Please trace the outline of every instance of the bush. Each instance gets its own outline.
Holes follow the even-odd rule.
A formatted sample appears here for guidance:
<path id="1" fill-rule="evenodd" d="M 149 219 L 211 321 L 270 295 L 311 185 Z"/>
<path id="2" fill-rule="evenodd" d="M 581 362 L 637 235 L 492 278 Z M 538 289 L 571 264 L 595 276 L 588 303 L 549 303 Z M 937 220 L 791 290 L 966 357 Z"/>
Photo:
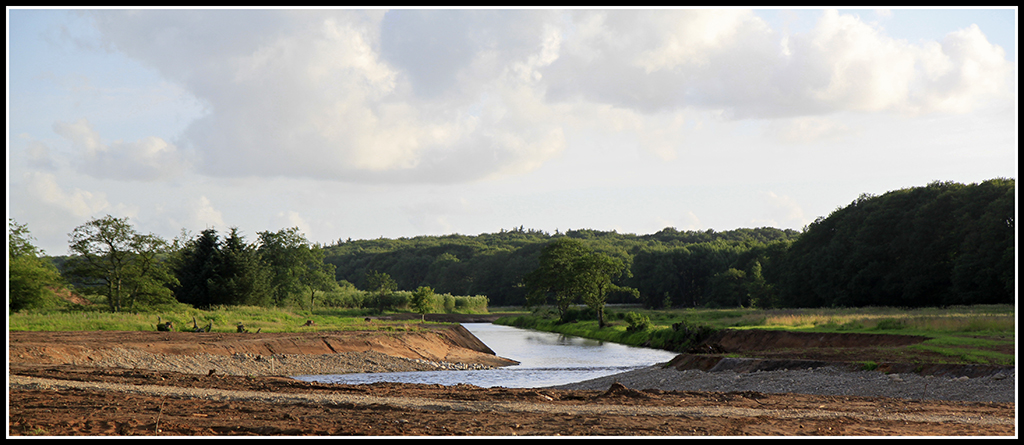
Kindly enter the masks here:
<path id="1" fill-rule="evenodd" d="M 593 320 L 597 318 L 596 311 L 588 307 L 569 307 L 559 320 L 560 323 L 569 323 L 584 320 Z"/>
<path id="2" fill-rule="evenodd" d="M 651 342 L 651 346 L 662 349 L 680 352 L 684 352 L 695 346 L 699 345 L 712 335 L 718 331 L 710 326 L 693 324 L 684 320 L 671 325 L 671 329 L 665 329 L 659 330 L 652 334 Z"/>
<path id="3" fill-rule="evenodd" d="M 625 319 L 628 323 L 627 332 L 640 332 L 649 329 L 651 325 L 649 317 L 645 315 L 631 311 L 625 314 Z"/>
<path id="4" fill-rule="evenodd" d="M 875 328 L 877 330 L 899 330 L 903 329 L 907 327 L 907 323 L 906 319 L 885 318 L 885 319 L 879 319 Z"/>
<path id="5" fill-rule="evenodd" d="M 488 297 L 484 296 L 457 296 L 455 298 L 454 311 L 461 313 L 486 313 L 489 301 Z"/>

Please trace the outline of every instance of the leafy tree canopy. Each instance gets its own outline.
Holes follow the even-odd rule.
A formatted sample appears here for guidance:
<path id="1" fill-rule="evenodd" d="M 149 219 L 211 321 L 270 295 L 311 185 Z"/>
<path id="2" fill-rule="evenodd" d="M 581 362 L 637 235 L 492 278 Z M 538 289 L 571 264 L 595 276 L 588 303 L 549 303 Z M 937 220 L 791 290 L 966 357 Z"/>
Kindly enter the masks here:
<path id="1" fill-rule="evenodd" d="M 111 311 L 134 310 L 138 304 L 146 305 L 173 302 L 173 295 L 169 287 L 175 285 L 176 279 L 162 259 L 168 252 L 168 244 L 156 235 L 139 233 L 132 227 L 127 218 L 118 218 L 108 215 L 78 226 L 70 235 L 70 249 L 75 255 L 69 265 L 68 274 L 83 280 L 87 287 L 93 288 L 106 297 Z"/>
<path id="2" fill-rule="evenodd" d="M 42 257 L 43 252 L 31 243 L 33 239 L 26 225 L 18 223 L 12 217 L 8 221 L 8 293 L 9 311 L 16 311 L 32 308 L 40 308 L 52 306 L 59 302 L 50 289 L 64 286 L 62 278 L 53 263 Z"/>

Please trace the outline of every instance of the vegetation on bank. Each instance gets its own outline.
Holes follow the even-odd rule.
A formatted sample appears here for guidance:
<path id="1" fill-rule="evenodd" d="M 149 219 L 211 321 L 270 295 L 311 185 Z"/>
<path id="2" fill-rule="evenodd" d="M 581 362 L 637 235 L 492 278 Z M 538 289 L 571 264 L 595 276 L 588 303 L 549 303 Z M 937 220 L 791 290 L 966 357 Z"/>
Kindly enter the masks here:
<path id="1" fill-rule="evenodd" d="M 550 233 L 520 227 L 491 234 L 431 236 L 398 239 L 342 240 L 324 248 L 324 261 L 334 265 L 337 278 L 360 286 L 370 270 L 388 273 L 402 290 L 424 285 L 457 295 L 487 295 L 492 306 L 526 305 L 531 292 L 525 278 L 538 269 L 544 249 L 562 239 L 578 240 L 589 251 L 620 262 L 626 267 L 611 283 L 638 291 L 608 293 L 608 304 L 641 304 L 648 308 L 745 307 L 780 308 L 888 306 L 917 307 L 982 304 L 1012 304 L 1015 292 L 1015 180 L 998 178 L 974 184 L 943 182 L 897 190 L 876 196 L 866 194 L 810 224 L 801 232 L 767 227 L 729 230 L 682 231 L 669 227 L 653 234 L 641 235 L 584 229 Z M 549 291 L 548 304 L 557 304 L 557 291 Z"/>
<path id="2" fill-rule="evenodd" d="M 571 308 L 568 322 L 551 308 L 540 308 L 530 313 L 500 318 L 495 323 L 606 341 L 683 352 L 699 344 L 716 331 L 724 329 L 758 329 L 794 331 L 917 335 L 930 338 L 924 342 L 907 348 L 938 353 L 946 356 L 950 363 L 1000 364 L 1013 365 L 1016 357 L 1012 352 L 1015 341 L 1015 308 L 1011 305 L 974 305 L 940 308 L 919 308 L 915 309 L 886 307 L 809 309 L 692 309 L 652 310 L 639 307 L 618 307 L 608 310 L 609 325 L 601 329 L 585 307 Z"/>
<path id="3" fill-rule="evenodd" d="M 102 217 L 78 226 L 69 237 L 70 257 L 47 257 L 33 245 L 27 227 L 9 219 L 9 319 L 36 314 L 102 311 L 165 317 L 179 326 L 194 314 L 218 325 L 225 320 L 207 313 L 253 307 L 298 314 L 381 314 L 390 311 L 485 313 L 489 305 L 543 307 L 553 303 L 558 316 L 542 313 L 517 318 L 519 325 L 624 343 L 679 350 L 720 328 L 777 326 L 791 308 L 823 308 L 813 321 L 803 314 L 796 318 L 815 330 L 864 331 L 1005 332 L 1005 316 L 971 317 L 954 328 L 951 321 L 900 315 L 843 317 L 841 308 L 888 306 L 915 308 L 1013 304 L 1016 292 L 1014 179 L 995 179 L 978 184 L 939 182 L 875 196 L 866 195 L 807 226 L 802 232 L 765 228 L 725 231 L 678 231 L 673 228 L 642 236 L 585 230 L 551 234 L 521 228 L 473 237 L 458 235 L 391 240 L 341 241 L 331 247 L 312 244 L 295 228 L 257 233 L 256 241 L 248 242 L 235 227 L 223 236 L 210 228 L 195 236 L 185 233 L 169 242 L 151 234 L 137 233 L 126 218 Z M 636 311 L 605 313 L 607 304 L 640 304 Z M 965 341 L 948 339 L 927 345 L 940 351 Z M 685 311 L 668 324 L 664 318 Z"/>
<path id="4" fill-rule="evenodd" d="M 289 308 L 271 308 L 251 306 L 221 306 L 204 309 L 197 309 L 182 304 L 164 307 L 161 311 L 135 312 L 34 310 L 23 311 L 9 315 L 9 331 L 156 331 L 158 322 L 173 322 L 172 331 L 191 332 L 196 327 L 212 326 L 211 332 L 243 332 L 254 333 L 352 331 L 357 330 L 400 331 L 416 331 L 425 324 L 419 321 L 390 321 L 375 318 L 376 311 L 369 309 L 321 308 L 311 311 Z"/>

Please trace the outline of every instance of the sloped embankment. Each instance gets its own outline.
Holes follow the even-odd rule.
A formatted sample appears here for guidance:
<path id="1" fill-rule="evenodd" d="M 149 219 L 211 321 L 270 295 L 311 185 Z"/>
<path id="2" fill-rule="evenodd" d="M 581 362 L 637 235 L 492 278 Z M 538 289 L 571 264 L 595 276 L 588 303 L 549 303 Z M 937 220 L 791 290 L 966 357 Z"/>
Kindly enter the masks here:
<path id="1" fill-rule="evenodd" d="M 1012 371 L 1014 366 L 996 365 L 942 363 L 942 356 L 932 356 L 919 352 L 908 352 L 906 347 L 922 343 L 928 337 L 909 335 L 847 333 L 819 333 L 763 330 L 722 330 L 688 352 L 676 357 L 667 365 L 680 370 L 695 369 L 711 372 L 724 371 L 742 372 L 769 371 L 788 369 L 808 369 L 828 366 L 850 371 L 870 369 L 888 373 L 915 373 L 925 375 L 967 376 L 972 378 Z"/>
<path id="2" fill-rule="evenodd" d="M 377 352 L 394 357 L 495 366 L 509 366 L 518 362 L 500 357 L 463 327 L 457 325 L 425 328 L 419 331 L 405 332 L 360 331 L 344 332 L 264 333 L 204 333 L 141 331 L 133 332 L 111 331 L 67 332 L 9 332 L 9 355 L 11 364 L 40 364 L 45 365 L 80 364 L 101 360 L 118 349 L 168 355 L 226 355 L 245 354 L 255 356 L 333 354 L 352 352 Z"/>

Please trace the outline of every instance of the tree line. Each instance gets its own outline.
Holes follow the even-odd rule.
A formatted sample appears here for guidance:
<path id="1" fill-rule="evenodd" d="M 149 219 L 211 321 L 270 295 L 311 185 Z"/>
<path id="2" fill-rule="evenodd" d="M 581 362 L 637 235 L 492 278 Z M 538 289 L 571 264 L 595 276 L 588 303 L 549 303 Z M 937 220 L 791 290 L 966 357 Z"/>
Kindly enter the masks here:
<path id="1" fill-rule="evenodd" d="M 487 295 L 493 306 L 524 305 L 537 300 L 542 283 L 527 278 L 540 268 L 545 248 L 564 238 L 580 241 L 579 258 L 596 253 L 621 262 L 624 268 L 611 282 L 615 287 L 606 294 L 609 303 L 640 303 L 649 308 L 682 307 L 775 307 L 940 306 L 960 304 L 1012 303 L 1015 291 L 1015 180 L 999 178 L 972 184 L 942 182 L 892 191 L 879 196 L 865 195 L 806 226 L 801 232 L 765 227 L 722 231 L 680 231 L 670 227 L 648 236 L 586 229 L 551 233 L 520 228 L 475 236 L 457 235 L 338 242 L 326 248 L 325 261 L 335 265 L 338 279 L 358 282 L 367 270 L 387 271 L 404 290 L 428 285 L 441 292 Z M 546 303 L 566 300 L 548 287 Z M 574 302 L 582 303 L 587 292 L 580 290 Z"/>
<path id="2" fill-rule="evenodd" d="M 866 195 L 797 231 L 769 227 L 723 231 L 680 231 L 670 227 L 648 236 L 586 229 L 551 233 L 518 227 L 496 233 L 367 240 L 340 240 L 329 246 L 313 245 L 295 228 L 258 233 L 255 242 L 247 242 L 235 227 L 223 236 L 211 228 L 195 236 L 184 234 L 171 242 L 136 232 L 126 220 L 107 216 L 79 226 L 70 236 L 71 256 L 43 259 L 25 227 L 9 219 L 10 310 L 39 305 L 45 288 L 61 281 L 107 296 L 111 310 L 131 310 L 138 306 L 180 301 L 197 307 L 224 304 L 313 306 L 315 298 L 338 300 L 347 289 L 366 289 L 366 304 L 386 306 L 388 292 L 404 291 L 411 306 L 415 295 L 484 295 L 491 306 L 588 304 L 598 315 L 606 303 L 640 303 L 649 308 L 710 306 L 715 307 L 931 306 L 1012 302 L 1015 294 L 1015 180 L 999 178 L 975 184 L 941 182 L 889 192 L 879 196 Z"/>

